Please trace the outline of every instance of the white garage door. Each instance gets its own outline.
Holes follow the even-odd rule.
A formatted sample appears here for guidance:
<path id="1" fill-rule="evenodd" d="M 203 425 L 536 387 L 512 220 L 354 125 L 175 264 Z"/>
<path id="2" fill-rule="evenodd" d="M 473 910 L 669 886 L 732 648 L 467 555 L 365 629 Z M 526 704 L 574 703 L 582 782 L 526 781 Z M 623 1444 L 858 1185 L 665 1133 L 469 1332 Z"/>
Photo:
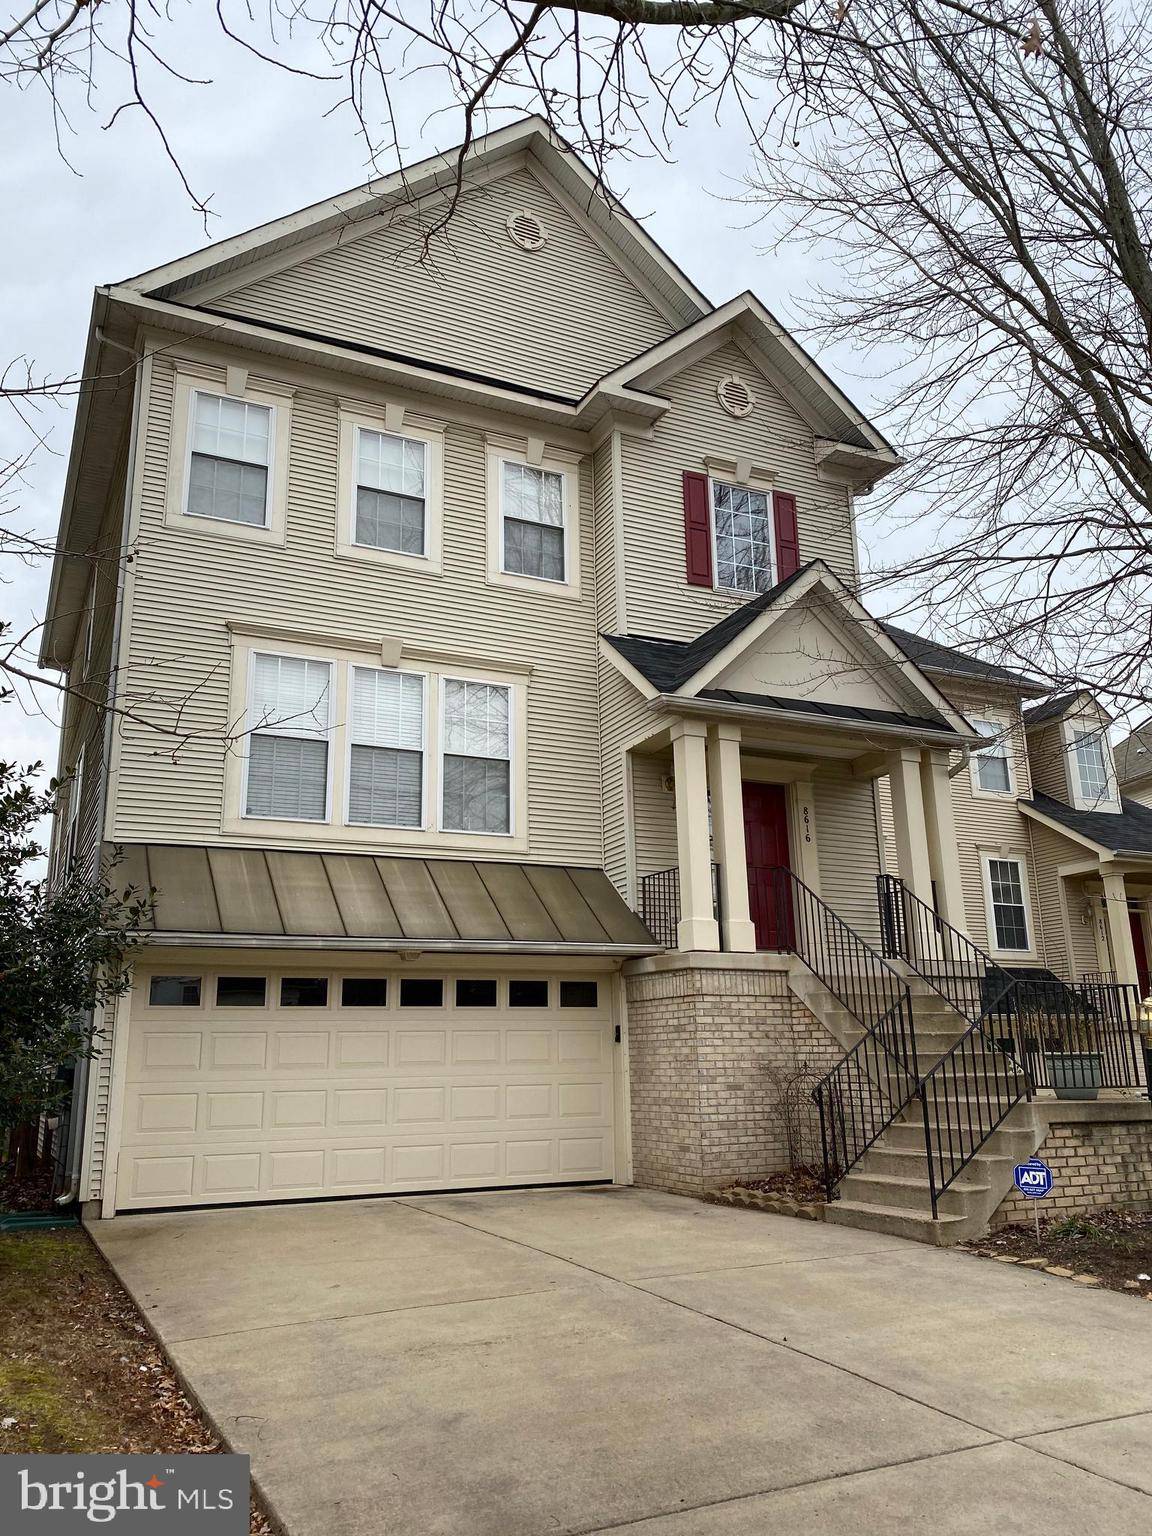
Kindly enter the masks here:
<path id="1" fill-rule="evenodd" d="M 434 974 L 241 971 L 171 970 L 140 976 L 132 993 L 116 1201 L 120 1209 L 458 1188 L 601 1180 L 613 1177 L 613 1031 L 611 989 L 607 977 L 503 974 L 480 970 Z"/>

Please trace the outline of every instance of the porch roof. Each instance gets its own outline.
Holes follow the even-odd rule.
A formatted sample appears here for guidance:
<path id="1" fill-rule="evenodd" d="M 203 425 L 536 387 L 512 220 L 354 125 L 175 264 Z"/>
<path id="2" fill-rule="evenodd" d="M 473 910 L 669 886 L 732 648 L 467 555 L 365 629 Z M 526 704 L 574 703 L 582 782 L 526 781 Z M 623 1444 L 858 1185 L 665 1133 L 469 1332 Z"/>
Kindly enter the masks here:
<path id="1" fill-rule="evenodd" d="M 152 844 L 121 845 L 115 883 L 156 889 L 155 909 L 147 931 L 154 941 L 276 945 L 320 942 L 323 947 L 642 955 L 661 948 L 646 926 L 627 906 L 601 869 L 511 862 L 415 858 L 272 849 Z"/>
<path id="2" fill-rule="evenodd" d="M 844 720 L 871 724 L 903 727 L 911 730 L 955 733 L 952 726 L 940 715 L 920 716 L 860 706 L 845 705 L 784 696 L 754 694 L 726 689 L 704 689 L 696 696 L 700 699 L 792 713 L 810 714 L 817 719 Z"/>
<path id="3" fill-rule="evenodd" d="M 1022 810 L 1029 811 L 1058 824 L 1097 846 L 1102 852 L 1152 857 L 1152 809 L 1122 796 L 1120 812 L 1089 811 L 1079 810 L 1049 796 L 1037 793 L 1032 799 L 1019 801 Z"/>

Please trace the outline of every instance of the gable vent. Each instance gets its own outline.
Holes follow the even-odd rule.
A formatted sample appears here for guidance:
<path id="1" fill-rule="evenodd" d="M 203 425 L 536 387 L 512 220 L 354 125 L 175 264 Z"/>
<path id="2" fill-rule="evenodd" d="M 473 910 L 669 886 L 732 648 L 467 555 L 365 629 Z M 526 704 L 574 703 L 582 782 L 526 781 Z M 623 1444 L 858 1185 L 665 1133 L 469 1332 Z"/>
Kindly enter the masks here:
<path id="1" fill-rule="evenodd" d="M 511 214 L 506 221 L 506 228 L 513 242 L 523 249 L 533 251 L 541 249 L 545 245 L 547 237 L 543 224 L 536 215 L 527 210 L 521 209 Z"/>
<path id="2" fill-rule="evenodd" d="M 755 408 L 756 400 L 749 386 L 739 376 L 731 375 L 722 379 L 717 386 L 717 397 L 723 409 L 732 417 L 740 418 L 750 415 Z"/>

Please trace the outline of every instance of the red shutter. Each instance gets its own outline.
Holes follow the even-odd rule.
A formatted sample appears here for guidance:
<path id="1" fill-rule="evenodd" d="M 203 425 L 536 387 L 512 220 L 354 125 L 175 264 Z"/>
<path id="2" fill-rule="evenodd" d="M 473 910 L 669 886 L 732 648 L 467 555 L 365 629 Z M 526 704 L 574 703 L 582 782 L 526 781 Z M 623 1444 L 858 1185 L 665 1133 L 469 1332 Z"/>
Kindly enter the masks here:
<path id="1" fill-rule="evenodd" d="M 792 494 L 775 491 L 773 495 L 773 507 L 775 530 L 777 562 L 777 580 L 782 580 L 794 573 L 800 566 L 798 542 L 796 500 Z"/>
<path id="2" fill-rule="evenodd" d="M 710 523 L 708 476 L 699 472 L 683 471 L 683 498 L 687 580 L 689 584 L 709 587 L 713 586 L 711 530 Z"/>

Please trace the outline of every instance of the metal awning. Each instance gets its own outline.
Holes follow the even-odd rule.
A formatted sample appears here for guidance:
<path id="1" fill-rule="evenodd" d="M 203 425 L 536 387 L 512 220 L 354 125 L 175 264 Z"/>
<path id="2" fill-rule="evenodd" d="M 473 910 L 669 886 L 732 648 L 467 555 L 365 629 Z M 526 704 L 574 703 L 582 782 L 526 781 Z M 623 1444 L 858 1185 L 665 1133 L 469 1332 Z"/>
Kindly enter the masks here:
<path id="1" fill-rule="evenodd" d="M 600 869 L 572 866 L 160 844 L 105 845 L 107 856 L 120 852 L 114 884 L 156 889 L 155 910 L 147 931 L 155 942 L 306 947 L 320 940 L 325 947 L 481 951 L 639 955 L 655 952 L 661 947 Z"/>

